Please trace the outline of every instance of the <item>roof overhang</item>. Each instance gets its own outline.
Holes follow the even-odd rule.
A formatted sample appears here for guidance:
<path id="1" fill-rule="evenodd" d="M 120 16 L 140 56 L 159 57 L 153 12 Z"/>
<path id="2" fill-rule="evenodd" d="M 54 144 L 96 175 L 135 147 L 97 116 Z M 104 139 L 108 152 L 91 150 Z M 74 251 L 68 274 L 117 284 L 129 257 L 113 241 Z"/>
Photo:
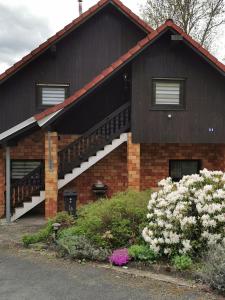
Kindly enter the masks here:
<path id="1" fill-rule="evenodd" d="M 46 123 L 50 122 L 52 118 L 53 118 L 62 111 L 60 110 L 58 110 L 58 111 L 51 114 L 38 121 L 34 118 L 36 117 L 32 117 L 20 123 L 1 133 L 0 134 L 0 144 L 5 144 L 13 139 L 19 138 L 19 136 L 20 136 L 33 128 L 40 128 L 45 127 Z"/>

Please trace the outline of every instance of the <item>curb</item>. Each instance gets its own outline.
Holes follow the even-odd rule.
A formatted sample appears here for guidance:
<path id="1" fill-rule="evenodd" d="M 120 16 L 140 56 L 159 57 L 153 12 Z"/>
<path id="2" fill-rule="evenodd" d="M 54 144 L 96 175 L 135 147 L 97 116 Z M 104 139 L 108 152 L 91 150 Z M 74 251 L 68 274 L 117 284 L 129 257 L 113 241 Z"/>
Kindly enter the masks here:
<path id="1" fill-rule="evenodd" d="M 145 271 L 134 269 L 135 268 L 127 269 L 121 268 L 109 265 L 100 265 L 96 264 L 97 267 L 106 269 L 111 270 L 118 271 L 116 272 L 134 276 L 137 277 L 149 278 L 150 279 L 159 281 L 171 284 L 189 288 L 195 288 L 200 287 L 197 285 L 193 283 L 195 282 L 188 282 L 179 278 L 169 276 L 162 274 L 157 274 L 149 271 Z"/>

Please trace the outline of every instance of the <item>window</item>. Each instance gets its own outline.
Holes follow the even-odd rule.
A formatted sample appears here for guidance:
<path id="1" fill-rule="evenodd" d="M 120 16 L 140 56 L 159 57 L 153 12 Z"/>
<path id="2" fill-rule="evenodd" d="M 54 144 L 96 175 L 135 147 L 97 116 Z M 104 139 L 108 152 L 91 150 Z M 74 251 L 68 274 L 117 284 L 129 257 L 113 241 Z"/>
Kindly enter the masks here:
<path id="1" fill-rule="evenodd" d="M 182 79 L 159 79 L 155 78 L 152 83 L 153 85 L 152 107 L 158 109 L 183 109 L 184 107 L 184 80 Z"/>
<path id="2" fill-rule="evenodd" d="M 63 102 L 69 95 L 69 85 L 65 84 L 37 84 L 38 102 L 39 106 L 51 106 L 59 104 Z"/>
<path id="3" fill-rule="evenodd" d="M 11 179 L 13 180 L 17 180 L 21 179 L 31 172 L 40 165 L 41 162 L 36 160 L 12 160 L 11 167 Z"/>
<path id="4" fill-rule="evenodd" d="M 186 175 L 190 175 L 198 173 L 201 167 L 201 161 L 199 160 L 170 160 L 169 165 L 169 175 L 172 179 L 174 181 L 178 181 L 183 178 L 182 177 Z"/>

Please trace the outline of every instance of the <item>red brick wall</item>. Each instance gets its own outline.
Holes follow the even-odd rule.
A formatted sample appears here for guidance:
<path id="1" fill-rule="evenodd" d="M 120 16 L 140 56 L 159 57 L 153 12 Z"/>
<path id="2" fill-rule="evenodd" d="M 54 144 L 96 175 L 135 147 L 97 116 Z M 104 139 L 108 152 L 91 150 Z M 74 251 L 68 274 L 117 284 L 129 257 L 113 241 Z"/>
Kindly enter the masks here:
<path id="1" fill-rule="evenodd" d="M 42 130 L 37 130 L 37 131 L 19 141 L 16 147 L 12 147 L 11 150 L 11 158 L 14 159 L 44 159 L 44 142 L 45 140 L 44 135 L 44 131 Z M 59 135 L 59 140 L 58 144 L 59 150 L 63 149 L 64 147 L 74 141 L 77 137 L 76 135 Z"/>
<path id="2" fill-rule="evenodd" d="M 207 144 L 141 144 L 141 190 L 157 186 L 157 182 L 169 175 L 169 159 L 202 159 L 202 168 L 225 170 L 225 145 Z M 121 146 L 69 184 L 62 190 L 59 193 L 58 209 L 62 211 L 63 207 L 62 194 L 64 190 L 74 190 L 78 192 L 79 198 L 79 203 L 86 203 L 95 199 L 91 189 L 93 184 L 99 179 L 109 186 L 108 196 L 112 196 L 115 192 L 127 190 L 128 184 L 127 159 L 127 144 Z M 44 159 L 44 133 L 41 129 L 34 133 L 20 140 L 17 146 L 11 148 L 11 153 L 12 159 Z M 3 209 L 2 202 L 2 198 L 4 186 L 4 161 L 0 159 L 0 213 Z M 76 136 L 64 135 L 66 136 L 60 136 L 58 144 L 59 150 L 76 139 Z M 2 150 L 0 148 L 0 158 Z"/>
<path id="3" fill-rule="evenodd" d="M 109 187 L 108 194 L 109 197 L 119 191 L 123 191 L 127 189 L 127 144 L 122 145 L 92 167 L 62 189 L 59 193 L 59 210 L 63 210 L 63 199 L 62 194 L 64 190 L 73 190 L 78 192 L 78 198 L 79 204 L 87 203 L 96 199 L 92 192 L 92 186 L 97 180 L 101 181 Z"/>
<path id="4" fill-rule="evenodd" d="M 141 189 L 143 190 L 148 188 L 157 186 L 157 182 L 164 178 L 169 176 L 169 159 L 200 159 L 202 162 L 202 168 L 206 168 L 210 170 L 225 170 L 224 161 L 225 145 L 209 144 L 141 144 Z"/>
<path id="5" fill-rule="evenodd" d="M 44 133 L 42 130 L 38 130 L 32 134 L 21 139 L 15 147 L 11 147 L 11 158 L 14 159 L 23 159 L 21 160 L 28 159 L 44 159 Z"/>
<path id="6" fill-rule="evenodd" d="M 131 133 L 128 134 L 127 151 L 127 161 L 128 181 L 128 188 L 133 190 L 140 191 L 140 184 L 141 180 L 140 175 L 140 144 L 134 144 L 132 141 L 132 137 Z"/>

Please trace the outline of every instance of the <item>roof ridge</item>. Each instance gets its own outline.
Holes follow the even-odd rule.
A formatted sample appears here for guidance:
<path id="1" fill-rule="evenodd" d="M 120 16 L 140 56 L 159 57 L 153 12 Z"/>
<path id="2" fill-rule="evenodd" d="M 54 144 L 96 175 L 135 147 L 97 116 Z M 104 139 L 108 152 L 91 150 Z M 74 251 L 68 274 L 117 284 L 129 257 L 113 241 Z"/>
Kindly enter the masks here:
<path id="1" fill-rule="evenodd" d="M 0 75 L 0 84 L 3 79 L 7 79 L 11 75 L 18 71 L 33 59 L 34 59 L 40 54 L 44 51 L 48 49 L 52 44 L 60 39 L 64 34 L 68 33 L 74 27 L 78 26 L 89 17 L 93 14 L 97 12 L 101 7 L 111 2 L 118 6 L 126 14 L 137 23 L 145 30 L 148 32 L 152 32 L 153 30 L 149 25 L 142 20 L 119 0 L 101 0 L 98 2 L 83 13 L 49 38 L 23 57 L 18 61 L 11 66 Z"/>
<path id="2" fill-rule="evenodd" d="M 82 96 L 83 96 L 92 88 L 99 84 L 111 74 L 118 68 L 126 62 L 137 54 L 154 39 L 167 28 L 171 28 L 175 30 L 180 34 L 200 52 L 205 56 L 220 69 L 225 73 L 225 66 L 221 63 L 211 54 L 206 50 L 198 43 L 194 40 L 188 35 L 178 26 L 171 20 L 168 20 L 160 26 L 154 31 L 150 33 L 146 37 L 141 40 L 133 47 L 108 67 L 100 73 L 88 83 L 86 84 L 63 102 L 50 108 L 49 108 L 38 114 L 34 115 L 35 119 L 38 121 L 52 113 L 53 113 L 68 106 L 78 100 Z"/>

